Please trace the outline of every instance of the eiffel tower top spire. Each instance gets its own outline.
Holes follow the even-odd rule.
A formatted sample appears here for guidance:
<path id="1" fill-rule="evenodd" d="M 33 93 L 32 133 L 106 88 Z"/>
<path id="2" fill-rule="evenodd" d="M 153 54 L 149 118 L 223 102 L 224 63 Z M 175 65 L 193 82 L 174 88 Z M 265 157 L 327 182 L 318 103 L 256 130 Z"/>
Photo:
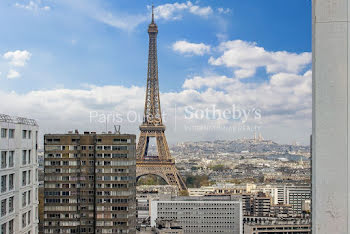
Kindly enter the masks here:
<path id="1" fill-rule="evenodd" d="M 154 5 L 152 5 L 152 19 L 148 29 L 149 34 L 151 32 L 155 33 L 159 33 L 158 32 L 157 26 L 154 20 Z"/>
<path id="2" fill-rule="evenodd" d="M 147 72 L 147 83 L 145 104 L 143 125 L 162 126 L 162 120 L 160 103 L 159 92 L 158 72 L 157 49 L 157 40 L 158 28 L 154 20 L 154 7 L 152 4 L 152 20 L 148 27 L 149 41 L 148 69 Z"/>

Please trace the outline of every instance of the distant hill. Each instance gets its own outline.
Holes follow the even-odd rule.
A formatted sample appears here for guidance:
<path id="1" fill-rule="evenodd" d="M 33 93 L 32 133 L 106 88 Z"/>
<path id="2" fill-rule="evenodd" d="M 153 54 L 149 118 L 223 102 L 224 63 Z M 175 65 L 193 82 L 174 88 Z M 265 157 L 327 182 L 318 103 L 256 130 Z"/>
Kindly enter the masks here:
<path id="1" fill-rule="evenodd" d="M 241 139 L 229 141 L 225 140 L 208 141 L 192 142 L 185 142 L 169 147 L 174 151 L 185 151 L 191 153 L 199 152 L 206 153 L 239 153 L 244 152 L 259 153 L 274 152 L 285 153 L 289 152 L 308 153 L 310 152 L 310 146 L 305 146 L 293 145 L 281 144 L 268 140 Z"/>

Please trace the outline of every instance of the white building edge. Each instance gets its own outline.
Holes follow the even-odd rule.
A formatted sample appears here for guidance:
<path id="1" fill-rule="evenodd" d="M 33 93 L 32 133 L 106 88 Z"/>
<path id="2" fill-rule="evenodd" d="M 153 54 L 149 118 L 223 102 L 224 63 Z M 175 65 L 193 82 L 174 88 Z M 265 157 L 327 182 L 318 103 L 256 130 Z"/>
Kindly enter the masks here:
<path id="1" fill-rule="evenodd" d="M 1 182 L 0 197 L 1 208 L 0 219 L 0 233 L 31 234 L 38 234 L 38 173 L 37 169 L 38 165 L 37 156 L 38 126 L 35 120 L 20 117 L 16 117 L 0 114 L 0 178 Z"/>

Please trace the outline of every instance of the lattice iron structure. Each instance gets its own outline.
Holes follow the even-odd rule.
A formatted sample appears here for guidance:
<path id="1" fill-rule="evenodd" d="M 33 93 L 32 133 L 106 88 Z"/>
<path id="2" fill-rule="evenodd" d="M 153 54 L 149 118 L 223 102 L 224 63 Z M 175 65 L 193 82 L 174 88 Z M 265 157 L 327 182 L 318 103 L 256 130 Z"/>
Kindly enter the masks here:
<path id="1" fill-rule="evenodd" d="M 164 179 L 168 184 L 177 186 L 180 191 L 187 190 L 187 188 L 181 176 L 175 166 L 175 161 L 171 156 L 165 135 L 165 127 L 163 124 L 160 103 L 159 91 L 158 72 L 157 49 L 157 40 L 158 28 L 154 21 L 154 17 L 153 6 L 152 7 L 152 20 L 148 28 L 149 40 L 149 55 L 148 59 L 147 82 L 144 115 L 143 122 L 140 127 L 140 135 L 137 147 L 137 179 L 144 175 L 156 175 Z M 155 138 L 157 147 L 157 156 L 148 155 L 150 141 L 151 138 Z"/>
<path id="2" fill-rule="evenodd" d="M 19 124 L 30 125 L 34 126 L 38 126 L 37 122 L 33 119 L 23 118 L 24 117 L 11 116 L 4 114 L 0 114 L 0 122 L 5 122 Z"/>

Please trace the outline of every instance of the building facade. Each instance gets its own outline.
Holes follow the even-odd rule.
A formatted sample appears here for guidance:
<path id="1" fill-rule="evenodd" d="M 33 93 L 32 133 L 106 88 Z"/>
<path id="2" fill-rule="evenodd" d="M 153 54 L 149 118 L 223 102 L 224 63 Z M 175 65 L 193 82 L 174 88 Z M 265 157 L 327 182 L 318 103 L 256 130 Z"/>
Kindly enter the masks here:
<path id="1" fill-rule="evenodd" d="M 265 194 L 265 193 L 260 192 L 258 193 L 247 193 L 241 194 L 243 206 L 243 214 L 247 216 L 270 216 L 271 201 L 271 197 Z"/>
<path id="2" fill-rule="evenodd" d="M 313 82 L 313 107 L 312 158 L 312 222 L 314 234 L 343 233 L 350 233 L 350 208 L 349 204 L 350 196 L 349 190 L 350 184 L 350 153 L 349 148 L 350 130 L 350 123 L 349 119 L 350 109 L 349 83 L 350 79 L 349 65 L 350 47 L 350 31 L 349 27 L 350 21 L 350 0 L 312 0 L 313 13 L 312 17 L 313 23 L 313 60 L 312 68 Z"/>
<path id="3" fill-rule="evenodd" d="M 288 204 L 292 205 L 293 211 L 294 214 L 301 215 L 302 213 L 302 204 L 307 200 L 309 200 L 310 202 L 311 196 L 311 187 L 309 186 L 294 186 L 296 187 L 291 187 L 287 188 L 287 204 Z"/>
<path id="4" fill-rule="evenodd" d="M 38 233 L 38 179 L 37 164 L 38 125 L 34 120 L 18 117 L 13 117 L 6 115 L 0 115 L 0 123 L 1 137 L 0 135 L 1 168 L 0 172 L 1 184 L 0 198 L 1 206 L 0 233 L 19 234 L 34 234 Z"/>
<path id="5" fill-rule="evenodd" d="M 139 185 L 141 186 L 137 186 L 137 191 L 136 195 L 137 203 L 136 207 L 137 209 L 137 227 L 150 226 L 150 215 L 151 217 L 150 202 L 153 200 L 158 200 L 162 197 L 167 196 L 178 196 L 179 191 L 178 190 L 177 186 L 171 185 L 154 185 L 150 186 L 144 185 Z"/>
<path id="6" fill-rule="evenodd" d="M 242 202 L 235 197 L 231 196 L 204 196 L 199 197 L 173 197 L 169 199 L 165 199 L 156 201 L 156 200 L 151 201 L 151 226 L 156 227 L 156 221 L 167 220 L 172 220 L 178 223 L 183 229 L 184 233 L 196 233 L 200 234 L 213 233 L 233 233 L 242 234 Z"/>
<path id="7" fill-rule="evenodd" d="M 287 222 L 281 221 L 278 221 L 274 222 L 252 223 L 245 223 L 244 226 L 244 234 L 265 234 L 269 233 L 278 234 L 311 234 L 311 224 L 307 222 L 303 223 Z"/>
<path id="8" fill-rule="evenodd" d="M 45 146 L 45 156 L 44 164 L 45 172 L 44 195 L 44 233 L 135 233 L 136 217 L 136 191 L 135 186 L 136 180 L 135 135 L 119 134 L 99 134 L 86 132 L 80 135 L 77 131 L 75 133 L 61 134 L 49 134 L 44 136 Z"/>

